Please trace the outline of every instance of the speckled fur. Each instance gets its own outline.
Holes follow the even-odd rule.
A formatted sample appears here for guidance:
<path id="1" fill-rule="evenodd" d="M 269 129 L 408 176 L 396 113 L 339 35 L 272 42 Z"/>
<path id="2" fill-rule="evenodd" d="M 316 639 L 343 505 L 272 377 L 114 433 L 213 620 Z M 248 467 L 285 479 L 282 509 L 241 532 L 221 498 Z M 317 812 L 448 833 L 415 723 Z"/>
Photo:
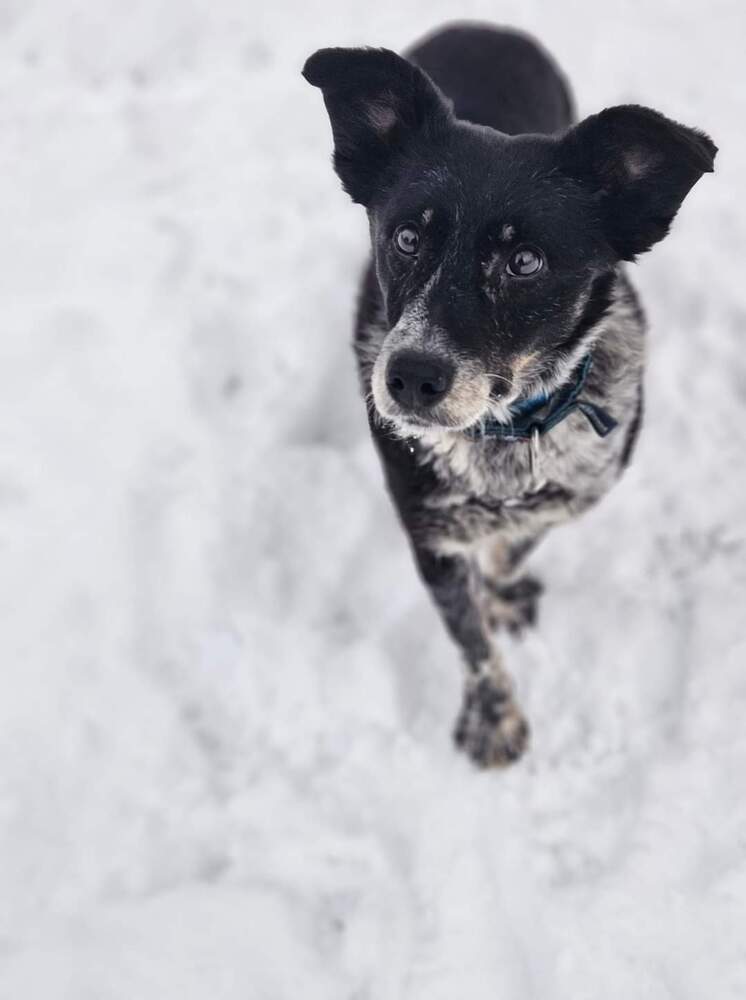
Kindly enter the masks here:
<path id="1" fill-rule="evenodd" d="M 541 485 L 532 476 L 527 443 L 489 438 L 474 440 L 457 431 L 434 429 L 406 439 L 383 421 L 373 408 L 370 384 L 373 364 L 388 332 L 371 273 L 366 279 L 360 304 L 355 345 L 363 391 L 368 399 L 372 431 L 384 462 L 392 494 L 420 565 L 440 566 L 439 582 L 433 587 L 434 570 L 424 572 L 449 629 L 466 654 L 467 682 L 463 707 L 454 732 L 455 741 L 481 766 L 511 763 L 525 750 L 529 729 L 513 699 L 510 684 L 491 633 L 497 626 L 515 632 L 535 620 L 538 586 L 526 601 L 525 588 L 514 584 L 523 557 L 550 528 L 580 514 L 596 502 L 614 485 L 626 466 L 639 428 L 638 402 L 643 377 L 645 324 L 635 293 L 621 270 L 610 311 L 589 334 L 584 347 L 594 343 L 594 364 L 583 397 L 604 407 L 619 423 L 608 438 L 599 438 L 581 414 L 572 414 L 541 439 Z"/>
<path id="2" fill-rule="evenodd" d="M 543 494 L 538 494 L 531 472 L 528 443 L 489 438 L 473 440 L 459 431 L 434 428 L 402 440 L 401 447 L 413 463 L 431 468 L 437 481 L 415 520 L 418 536 L 431 547 L 443 552 L 454 539 L 471 550 L 497 532 L 533 536 L 544 528 L 581 512 L 606 493 L 622 472 L 625 464 L 622 459 L 631 447 L 630 434 L 637 431 L 636 404 L 640 391 L 644 359 L 644 321 L 635 293 L 624 275 L 620 273 L 611 309 L 598 326 L 591 331 L 578 352 L 581 356 L 593 344 L 594 364 L 583 396 L 602 406 L 619 421 L 616 431 L 606 439 L 597 436 L 581 413 L 575 412 L 542 438 L 540 448 L 541 475 L 546 484 Z M 363 390 L 369 393 L 373 359 L 389 331 L 369 297 L 363 296 L 355 344 Z M 378 435 L 398 437 L 397 429 L 374 419 Z M 565 492 L 559 504 L 554 494 L 559 487 Z M 544 503 L 537 503 L 538 495 L 548 495 Z"/>

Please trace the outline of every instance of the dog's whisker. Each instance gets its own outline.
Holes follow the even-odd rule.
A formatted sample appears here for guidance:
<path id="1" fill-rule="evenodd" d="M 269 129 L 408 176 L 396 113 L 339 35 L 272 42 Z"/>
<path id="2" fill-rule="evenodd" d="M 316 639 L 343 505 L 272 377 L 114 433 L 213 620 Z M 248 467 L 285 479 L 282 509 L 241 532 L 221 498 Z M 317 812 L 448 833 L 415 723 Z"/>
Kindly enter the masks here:
<path id="1" fill-rule="evenodd" d="M 511 379 L 510 379 L 497 373 L 485 372 L 484 374 L 488 377 L 497 379 L 512 387 L 513 383 Z"/>

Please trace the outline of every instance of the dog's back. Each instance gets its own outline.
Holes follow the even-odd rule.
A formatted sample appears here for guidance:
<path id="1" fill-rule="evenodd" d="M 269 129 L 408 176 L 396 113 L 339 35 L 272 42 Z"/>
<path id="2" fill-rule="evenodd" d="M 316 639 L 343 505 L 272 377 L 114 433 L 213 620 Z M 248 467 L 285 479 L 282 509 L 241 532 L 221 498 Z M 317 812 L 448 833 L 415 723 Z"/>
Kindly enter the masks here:
<path id="1" fill-rule="evenodd" d="M 489 126 L 507 134 L 534 133 L 553 133 L 567 128 L 573 121 L 572 101 L 566 82 L 550 57 L 529 37 L 514 31 L 503 30 L 480 24 L 454 24 L 438 30 L 409 49 L 404 56 L 424 70 L 453 103 L 456 116 L 474 123 Z"/>

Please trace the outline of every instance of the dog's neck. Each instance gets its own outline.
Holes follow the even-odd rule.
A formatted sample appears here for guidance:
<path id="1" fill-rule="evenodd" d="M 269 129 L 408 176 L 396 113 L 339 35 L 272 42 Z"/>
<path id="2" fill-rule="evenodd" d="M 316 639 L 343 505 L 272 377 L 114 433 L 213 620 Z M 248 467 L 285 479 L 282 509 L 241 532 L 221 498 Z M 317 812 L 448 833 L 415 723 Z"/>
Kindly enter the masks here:
<path id="1" fill-rule="evenodd" d="M 492 437 L 510 441 L 527 440 L 547 432 L 567 417 L 571 412 L 578 410 L 584 415 L 599 436 L 604 437 L 613 430 L 617 423 L 606 410 L 596 404 L 580 398 L 593 362 L 592 352 L 584 356 L 571 374 L 571 378 L 553 392 L 516 400 L 510 407 L 511 421 L 507 423 L 490 418 L 483 421 L 464 432 L 468 438 L 476 439 Z"/>

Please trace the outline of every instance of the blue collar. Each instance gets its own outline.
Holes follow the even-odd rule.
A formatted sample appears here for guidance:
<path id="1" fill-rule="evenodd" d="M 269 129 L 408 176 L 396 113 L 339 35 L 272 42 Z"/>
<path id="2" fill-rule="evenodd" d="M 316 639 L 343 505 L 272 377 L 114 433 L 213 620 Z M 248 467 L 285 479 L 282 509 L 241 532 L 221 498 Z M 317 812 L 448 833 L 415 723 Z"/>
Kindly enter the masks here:
<path id="1" fill-rule="evenodd" d="M 593 403 L 579 399 L 592 365 L 592 357 L 589 353 L 579 362 L 572 379 L 551 394 L 542 394 L 514 402 L 510 405 L 511 423 L 503 423 L 491 418 L 463 433 L 475 440 L 486 438 L 498 438 L 508 441 L 529 440 L 537 434 L 542 435 L 550 430 L 576 409 L 584 415 L 599 436 L 604 437 L 616 427 L 617 422 L 607 411 Z"/>

